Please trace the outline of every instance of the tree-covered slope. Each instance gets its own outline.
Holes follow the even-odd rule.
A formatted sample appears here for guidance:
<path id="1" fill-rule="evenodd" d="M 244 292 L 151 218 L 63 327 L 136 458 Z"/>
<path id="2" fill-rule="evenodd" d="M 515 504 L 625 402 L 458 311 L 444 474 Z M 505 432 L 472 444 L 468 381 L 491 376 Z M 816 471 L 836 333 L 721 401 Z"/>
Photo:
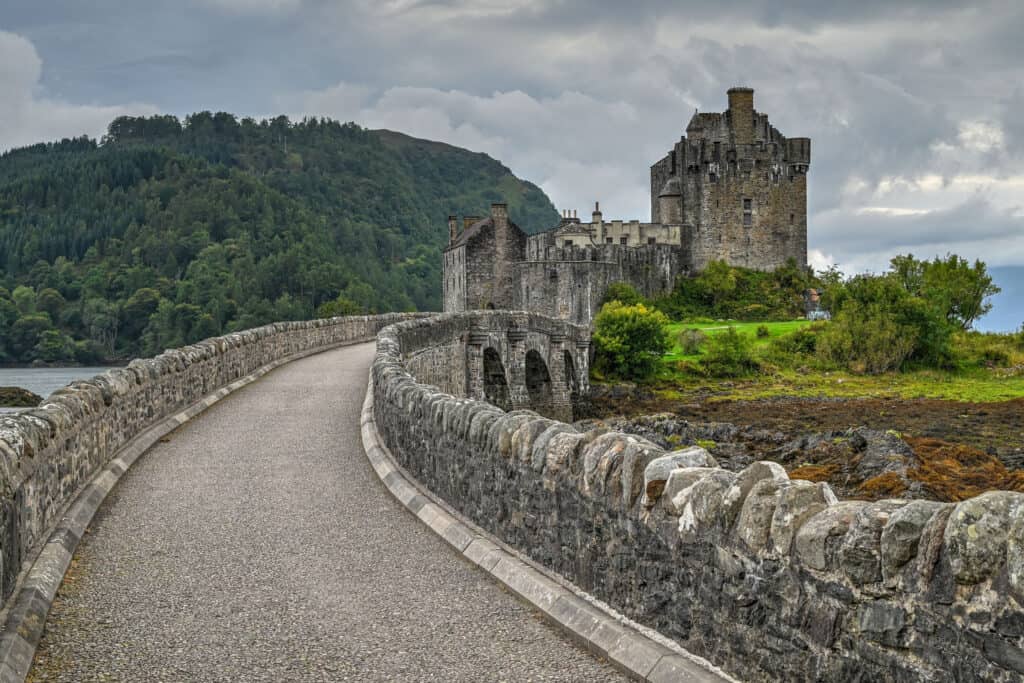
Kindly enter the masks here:
<path id="1" fill-rule="evenodd" d="M 441 259 L 449 214 L 484 214 L 492 202 L 507 201 L 512 219 L 530 233 L 556 224 L 559 215 L 543 192 L 486 155 L 442 144 L 325 120 L 291 123 L 284 117 L 262 122 L 206 112 L 186 117 L 118 118 L 101 142 L 83 138 L 13 150 L 0 157 L 0 362 L 92 360 L 152 353 L 209 336 L 277 320 L 309 318 L 319 312 L 436 310 L 440 307 Z"/>

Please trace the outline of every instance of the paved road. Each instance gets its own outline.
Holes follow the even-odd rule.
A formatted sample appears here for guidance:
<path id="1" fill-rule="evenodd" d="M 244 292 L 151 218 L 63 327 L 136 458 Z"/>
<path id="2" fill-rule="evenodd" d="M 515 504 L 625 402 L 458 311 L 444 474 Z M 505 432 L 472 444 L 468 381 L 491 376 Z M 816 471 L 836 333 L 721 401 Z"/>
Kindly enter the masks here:
<path id="1" fill-rule="evenodd" d="M 465 562 L 389 496 L 371 470 L 362 451 L 358 420 L 373 345 L 335 350 L 287 365 L 221 402 L 159 444 L 131 469 L 105 502 L 80 547 L 49 618 L 30 681 L 623 681 L 618 673 L 568 642 L 479 570 Z"/>

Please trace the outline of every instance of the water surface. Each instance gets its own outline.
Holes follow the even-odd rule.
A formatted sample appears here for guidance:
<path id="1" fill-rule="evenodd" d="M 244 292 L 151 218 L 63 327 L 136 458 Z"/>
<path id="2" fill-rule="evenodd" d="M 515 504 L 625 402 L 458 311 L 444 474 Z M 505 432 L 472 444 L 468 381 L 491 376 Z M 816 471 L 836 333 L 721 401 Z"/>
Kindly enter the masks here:
<path id="1" fill-rule="evenodd" d="M 89 379 L 110 369 L 109 367 L 62 367 L 58 368 L 0 368 L 0 386 L 14 386 L 23 388 L 33 392 L 45 398 L 54 391 L 76 380 Z M 12 412 L 20 409 L 14 408 L 7 408 L 0 406 L 0 412 Z"/>

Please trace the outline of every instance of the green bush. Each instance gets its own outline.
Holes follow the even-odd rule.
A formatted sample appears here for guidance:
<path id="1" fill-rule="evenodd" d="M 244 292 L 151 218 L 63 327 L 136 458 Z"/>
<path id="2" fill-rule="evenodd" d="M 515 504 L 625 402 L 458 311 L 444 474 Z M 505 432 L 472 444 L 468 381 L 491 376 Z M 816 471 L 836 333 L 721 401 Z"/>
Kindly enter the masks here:
<path id="1" fill-rule="evenodd" d="M 616 301 L 628 306 L 645 303 L 644 298 L 632 285 L 624 282 L 611 282 L 601 303 Z"/>
<path id="2" fill-rule="evenodd" d="M 826 323 L 817 323 L 794 331 L 776 338 L 770 343 L 770 350 L 779 355 L 813 355 L 816 351 L 818 337 L 825 327 Z"/>
<path id="3" fill-rule="evenodd" d="M 758 371 L 760 366 L 753 353 L 751 340 L 746 336 L 739 333 L 731 325 L 727 330 L 709 338 L 706 353 L 701 362 L 705 369 L 711 376 L 732 377 L 747 375 Z"/>
<path id="4" fill-rule="evenodd" d="M 762 339 L 768 338 L 771 334 L 769 328 L 765 325 L 759 325 L 756 330 L 756 334 L 757 338 Z"/>
<path id="5" fill-rule="evenodd" d="M 684 355 L 695 355 L 700 353 L 701 348 L 707 339 L 707 335 L 701 330 L 697 329 L 685 329 L 678 335 L 678 343 Z"/>
<path id="6" fill-rule="evenodd" d="M 940 305 L 933 299 L 912 294 L 904 285 L 896 272 L 883 275 L 859 275 L 831 291 L 834 323 L 827 328 L 819 340 L 818 351 L 823 358 L 848 366 L 851 370 L 874 373 L 900 369 L 906 360 L 932 367 L 949 367 L 953 358 L 951 344 L 954 328 Z"/>
<path id="7" fill-rule="evenodd" d="M 625 379 L 640 379 L 650 376 L 655 370 L 660 359 L 671 347 L 671 341 L 666 327 L 668 320 L 665 315 L 642 304 L 626 305 L 618 301 L 610 301 L 603 306 L 595 318 L 593 340 L 596 352 L 595 365 L 599 372 Z"/>
<path id="8" fill-rule="evenodd" d="M 823 360 L 847 367 L 853 372 L 875 374 L 900 369 L 913 352 L 917 343 L 917 333 L 913 327 L 899 324 L 879 305 L 866 305 L 856 300 L 845 304 L 841 313 L 819 336 L 816 343 L 818 356 Z"/>

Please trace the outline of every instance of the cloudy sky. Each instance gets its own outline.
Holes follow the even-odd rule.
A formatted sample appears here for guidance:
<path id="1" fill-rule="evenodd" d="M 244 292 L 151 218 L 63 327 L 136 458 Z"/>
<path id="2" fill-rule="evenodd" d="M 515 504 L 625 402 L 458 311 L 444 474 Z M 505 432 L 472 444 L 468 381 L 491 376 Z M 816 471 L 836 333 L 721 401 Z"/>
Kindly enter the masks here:
<path id="1" fill-rule="evenodd" d="M 682 132 L 693 110 L 722 111 L 728 86 L 755 87 L 755 103 L 785 135 L 813 138 L 810 184 L 810 245 L 815 265 L 836 261 L 845 272 L 881 268 L 898 251 L 927 256 L 952 251 L 1000 266 L 1024 266 L 1024 3 L 873 0 L 833 3 L 816 0 L 711 2 L 592 0 L 27 0 L 3 0 L 0 30 L 0 148 L 84 133 L 100 135 L 111 117 L 123 113 L 226 111 L 247 115 L 322 115 L 445 141 L 488 153 L 544 188 L 558 207 L 587 211 L 597 198 L 607 217 L 648 219 L 648 168 Z"/>

